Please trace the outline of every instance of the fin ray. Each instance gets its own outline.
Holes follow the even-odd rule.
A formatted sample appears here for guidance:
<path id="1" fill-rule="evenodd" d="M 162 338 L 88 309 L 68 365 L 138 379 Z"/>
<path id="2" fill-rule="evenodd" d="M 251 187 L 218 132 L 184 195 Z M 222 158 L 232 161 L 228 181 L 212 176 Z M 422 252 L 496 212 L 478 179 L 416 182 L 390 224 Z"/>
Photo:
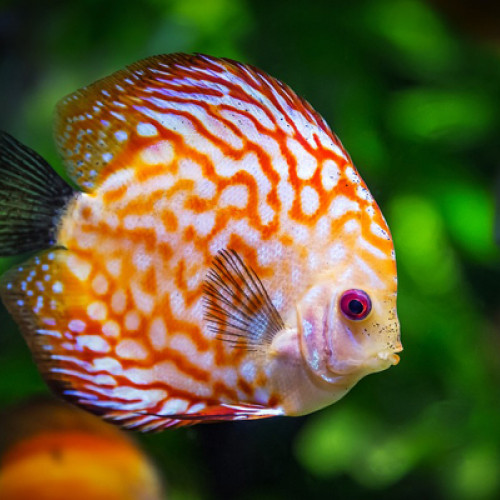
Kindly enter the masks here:
<path id="1" fill-rule="evenodd" d="M 270 344 L 275 334 L 284 328 L 284 323 L 260 279 L 253 269 L 245 265 L 238 253 L 233 250 L 222 250 L 215 258 L 204 283 L 204 292 L 205 320 L 210 331 L 214 332 L 217 338 L 229 342 L 235 347 L 240 347 L 250 350 L 259 350 L 266 345 Z"/>
<path id="2" fill-rule="evenodd" d="M 220 405 L 209 406 L 202 410 L 192 413 L 169 414 L 153 413 L 146 411 L 131 411 L 125 412 L 118 410 L 112 410 L 103 417 L 113 422 L 118 422 L 126 428 L 147 432 L 190 426 L 202 423 L 211 423 L 263 419 L 283 415 L 282 410 L 258 405 L 247 404 L 231 405 L 220 404 Z"/>
<path id="3" fill-rule="evenodd" d="M 5 132 L 0 132 L 0 256 L 7 256 L 16 255 L 24 252 L 40 250 L 51 246 L 55 241 L 55 235 L 59 219 L 63 209 L 74 194 L 73 190 L 50 166 L 43 158 Z"/>

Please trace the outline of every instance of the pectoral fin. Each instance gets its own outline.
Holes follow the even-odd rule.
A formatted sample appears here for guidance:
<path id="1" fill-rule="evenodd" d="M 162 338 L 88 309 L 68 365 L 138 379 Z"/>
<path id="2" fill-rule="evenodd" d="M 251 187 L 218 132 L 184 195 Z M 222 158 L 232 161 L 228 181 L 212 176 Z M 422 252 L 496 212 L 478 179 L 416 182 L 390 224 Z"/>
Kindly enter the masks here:
<path id="1" fill-rule="evenodd" d="M 205 319 L 209 330 L 215 334 L 217 338 L 230 343 L 234 346 L 250 350 L 259 350 L 270 345 L 275 335 L 284 328 L 284 322 L 275 307 L 261 280 L 253 269 L 245 264 L 240 256 L 233 250 L 222 250 L 215 258 L 205 280 L 204 290 L 205 308 Z"/>

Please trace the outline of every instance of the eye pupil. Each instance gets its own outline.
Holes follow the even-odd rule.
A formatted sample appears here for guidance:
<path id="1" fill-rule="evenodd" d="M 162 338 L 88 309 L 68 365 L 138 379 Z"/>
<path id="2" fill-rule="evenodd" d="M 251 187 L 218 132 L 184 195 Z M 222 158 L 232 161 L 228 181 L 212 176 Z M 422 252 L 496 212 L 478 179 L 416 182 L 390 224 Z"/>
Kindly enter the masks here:
<path id="1" fill-rule="evenodd" d="M 345 317 L 350 320 L 354 320 L 356 321 L 365 319 L 371 311 L 372 305 L 371 300 L 368 294 L 362 290 L 356 289 L 350 289 L 343 293 L 340 299 L 340 308 Z"/>
<path id="2" fill-rule="evenodd" d="M 362 303 L 362 302 L 356 299 L 354 299 L 349 302 L 349 308 L 350 312 L 356 315 L 363 313 L 364 307 Z"/>

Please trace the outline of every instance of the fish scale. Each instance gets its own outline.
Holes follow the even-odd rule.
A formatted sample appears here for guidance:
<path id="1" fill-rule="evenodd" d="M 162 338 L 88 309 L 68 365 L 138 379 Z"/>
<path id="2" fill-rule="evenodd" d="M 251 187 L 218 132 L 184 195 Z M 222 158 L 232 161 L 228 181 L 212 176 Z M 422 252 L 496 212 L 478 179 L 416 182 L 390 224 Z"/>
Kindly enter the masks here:
<path id="1" fill-rule="evenodd" d="M 384 218 L 342 146 L 321 117 L 288 87 L 254 68 L 227 60 L 201 56 L 174 55 L 149 58 L 73 94 L 59 103 L 55 129 L 57 145 L 69 174 L 82 190 L 73 196 L 59 222 L 55 248 L 4 276 L 4 299 L 35 352 L 42 352 L 40 363 L 46 377 L 68 398 L 124 426 L 153 430 L 210 420 L 258 418 L 283 414 L 299 414 L 337 399 L 365 373 L 349 375 L 347 384 L 335 382 L 335 396 L 312 376 L 306 362 L 310 340 L 300 340 L 300 302 L 319 283 L 360 283 L 385 296 L 388 309 L 384 312 L 390 339 L 380 343 L 398 351 L 397 322 L 395 315 L 396 276 L 392 241 Z M 207 273 L 212 268 L 221 272 L 221 292 L 206 296 Z M 279 328 L 272 332 L 266 317 L 276 310 Z M 216 318 L 207 318 L 207 301 Z M 315 351 L 317 357 L 329 352 L 327 347 Z"/>

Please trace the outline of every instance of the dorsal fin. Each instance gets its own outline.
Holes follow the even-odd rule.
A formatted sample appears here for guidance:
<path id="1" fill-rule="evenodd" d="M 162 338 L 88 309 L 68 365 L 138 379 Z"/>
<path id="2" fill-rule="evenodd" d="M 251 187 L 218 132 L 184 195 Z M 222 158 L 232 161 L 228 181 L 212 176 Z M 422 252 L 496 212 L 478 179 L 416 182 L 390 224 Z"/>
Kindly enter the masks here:
<path id="1" fill-rule="evenodd" d="M 257 135 L 260 131 L 280 128 L 288 135 L 299 134 L 314 147 L 319 134 L 341 149 L 341 146 L 324 121 L 309 104 L 297 96 L 290 88 L 255 68 L 232 61 L 201 55 L 172 54 L 152 57 L 136 63 L 66 97 L 58 104 L 55 125 L 56 142 L 70 177 L 85 191 L 92 190 L 105 166 L 112 161 L 127 161 L 134 149 L 159 140 L 172 140 L 172 134 L 191 145 L 201 133 L 205 135 L 204 142 L 196 143 L 201 151 L 207 138 L 215 142 L 220 140 L 237 149 L 245 146 L 240 138 Z"/>

